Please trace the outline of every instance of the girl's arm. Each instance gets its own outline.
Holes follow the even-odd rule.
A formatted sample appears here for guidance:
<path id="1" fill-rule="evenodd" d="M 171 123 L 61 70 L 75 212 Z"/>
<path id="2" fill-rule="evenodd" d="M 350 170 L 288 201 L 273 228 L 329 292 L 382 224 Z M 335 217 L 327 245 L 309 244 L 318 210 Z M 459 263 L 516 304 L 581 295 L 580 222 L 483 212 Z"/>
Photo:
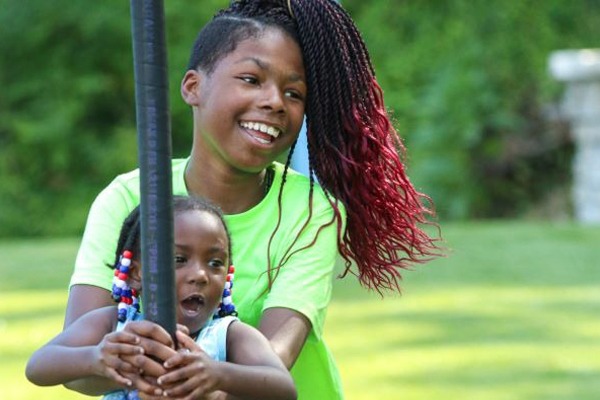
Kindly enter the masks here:
<path id="1" fill-rule="evenodd" d="M 64 386 L 81 393 L 95 395 L 122 388 L 137 389 L 141 393 L 161 395 L 163 391 L 155 384 L 156 378 L 166 373 L 165 368 L 156 360 L 165 360 L 176 354 L 171 336 L 158 324 L 144 320 L 127 322 L 122 331 L 111 333 L 105 336 L 103 341 L 109 345 L 98 344 L 101 354 L 101 362 L 106 364 L 107 378 L 102 376 L 91 376 L 70 382 Z M 120 351 L 122 342 L 132 343 L 137 346 L 139 351 Z M 105 370 L 103 365 L 100 365 L 101 372 Z M 116 388 L 114 382 L 121 383 Z"/>
<path id="2" fill-rule="evenodd" d="M 26 368 L 26 376 L 32 383 L 42 386 L 64 384 L 67 388 L 89 395 L 99 395 L 110 391 L 130 387 L 153 394 L 158 388 L 152 385 L 140 375 L 140 369 L 149 376 L 159 376 L 166 372 L 160 364 L 153 360 L 149 356 L 168 358 L 176 352 L 171 347 L 170 336 L 155 324 L 145 321 L 129 322 L 123 331 L 113 332 L 116 320 L 116 308 L 112 306 L 95 310 L 84 315 L 73 323 L 61 333 L 33 354 Z"/>
<path id="3" fill-rule="evenodd" d="M 227 344 L 227 363 L 222 363 L 223 370 L 222 375 L 222 385 L 219 390 L 244 398 L 277 399 L 296 399 L 297 395 L 293 381 L 279 354 L 273 351 L 272 342 L 270 343 L 261 332 L 247 324 L 238 321 L 231 324 L 228 331 Z M 296 341 L 294 345 L 298 346 L 298 352 L 302 347 L 304 339 L 300 343 Z M 285 321 L 283 325 L 289 327 Z M 297 353 L 293 360 L 295 361 Z"/>
<path id="4" fill-rule="evenodd" d="M 102 371 L 101 364 L 112 365 L 127 371 L 136 372 L 135 368 L 125 365 L 120 365 L 121 361 L 118 357 L 118 353 L 129 354 L 139 353 L 141 348 L 135 344 L 136 336 L 128 334 L 120 335 L 118 339 L 119 343 L 112 342 L 117 338 L 105 337 L 112 332 L 116 315 L 115 306 L 95 310 L 81 317 L 61 333 L 34 353 L 29 360 L 26 369 L 26 376 L 32 383 L 42 386 L 65 384 L 78 379 L 89 377 L 115 378 L 116 382 L 112 382 L 107 379 L 102 379 L 107 390 L 118 388 L 121 385 L 128 383 L 124 378 L 114 374 L 106 368 Z"/>
<path id="5" fill-rule="evenodd" d="M 282 361 L 288 370 L 292 368 L 311 330 L 311 323 L 305 316 L 289 308 L 277 307 L 275 308 L 268 308 L 264 312 L 258 329 L 269 341 L 272 348 Z"/>
<path id="6" fill-rule="evenodd" d="M 109 306 L 114 306 L 114 301 L 111 297 L 110 292 L 103 288 L 89 285 L 73 285 L 69 291 L 69 295 L 65 315 L 64 330 L 81 316 L 93 310 Z"/>
<path id="7" fill-rule="evenodd" d="M 173 371 L 159 378 L 159 384 L 169 388 L 165 390 L 166 395 L 174 397 L 187 396 L 194 398 L 205 395 L 218 390 L 233 396 L 237 399 L 253 399 L 278 400 L 297 399 L 297 393 L 291 376 L 265 337 L 256 329 L 239 321 L 231 322 L 227 335 L 227 362 L 220 362 L 210 359 L 197 345 L 192 339 L 178 332 L 179 343 L 191 352 L 182 351 L 164 364 L 169 368 L 178 368 Z"/>

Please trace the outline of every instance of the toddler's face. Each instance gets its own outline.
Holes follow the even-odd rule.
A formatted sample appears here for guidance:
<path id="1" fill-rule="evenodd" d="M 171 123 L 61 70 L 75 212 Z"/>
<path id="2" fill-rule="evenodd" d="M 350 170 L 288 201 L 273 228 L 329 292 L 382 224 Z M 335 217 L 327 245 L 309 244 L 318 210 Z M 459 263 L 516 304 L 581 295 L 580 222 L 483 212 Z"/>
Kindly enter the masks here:
<path id="1" fill-rule="evenodd" d="M 175 258 L 177 297 L 177 322 L 186 325 L 192 333 L 200 330 L 213 315 L 221 300 L 223 290 L 229 265 L 229 241 L 223 225 L 219 218 L 208 212 L 204 211 L 193 210 L 175 214 L 174 222 Z"/>

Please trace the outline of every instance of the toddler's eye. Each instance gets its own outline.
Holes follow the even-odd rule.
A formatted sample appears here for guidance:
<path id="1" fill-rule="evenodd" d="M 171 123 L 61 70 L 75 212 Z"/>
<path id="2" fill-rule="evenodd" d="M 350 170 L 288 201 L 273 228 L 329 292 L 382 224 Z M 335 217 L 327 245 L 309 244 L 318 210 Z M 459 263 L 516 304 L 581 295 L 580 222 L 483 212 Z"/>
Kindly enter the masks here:
<path id="1" fill-rule="evenodd" d="M 184 256 L 179 255 L 175 255 L 174 260 L 176 265 L 185 264 L 187 260 Z"/>
<path id="2" fill-rule="evenodd" d="M 211 259 L 208 263 L 208 265 L 212 268 L 220 268 L 224 266 L 226 264 L 220 259 Z"/>

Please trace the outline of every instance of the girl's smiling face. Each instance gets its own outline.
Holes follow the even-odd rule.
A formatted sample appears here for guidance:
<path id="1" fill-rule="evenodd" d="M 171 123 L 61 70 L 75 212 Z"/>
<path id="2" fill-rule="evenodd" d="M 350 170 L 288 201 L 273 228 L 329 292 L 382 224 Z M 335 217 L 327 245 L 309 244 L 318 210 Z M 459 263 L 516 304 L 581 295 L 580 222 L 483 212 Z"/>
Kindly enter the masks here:
<path id="1" fill-rule="evenodd" d="M 238 43 L 235 49 L 217 62 L 212 72 L 188 70 L 182 82 L 182 94 L 186 102 L 194 107 L 195 131 L 195 151 L 200 151 L 203 158 L 214 162 L 218 162 L 244 172 L 259 172 L 289 148 L 296 139 L 302 125 L 307 88 L 301 52 L 297 43 L 287 33 L 275 28 L 266 28 L 259 37 L 246 39 Z"/>
<path id="2" fill-rule="evenodd" d="M 191 333 L 199 331 L 213 315 L 221 300 L 230 261 L 229 256 L 229 240 L 224 227 L 220 219 L 207 211 L 191 210 L 175 214 L 174 222 L 175 256 L 175 273 L 177 292 L 177 322 L 187 326 Z"/>

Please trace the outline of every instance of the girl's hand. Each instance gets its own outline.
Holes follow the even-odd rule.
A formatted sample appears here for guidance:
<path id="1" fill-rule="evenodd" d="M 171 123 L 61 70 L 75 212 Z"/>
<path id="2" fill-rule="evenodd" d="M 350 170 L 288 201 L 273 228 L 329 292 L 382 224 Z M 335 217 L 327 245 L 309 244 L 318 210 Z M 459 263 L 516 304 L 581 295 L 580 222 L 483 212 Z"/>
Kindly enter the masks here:
<path id="1" fill-rule="evenodd" d="M 215 391 L 200 397 L 194 397 L 193 400 L 223 400 L 230 399 L 226 393 L 219 391 Z M 163 400 L 166 398 L 163 396 L 158 396 L 148 395 L 143 393 L 139 393 L 140 400 Z M 187 396 L 186 399 L 190 399 Z M 171 397 L 171 399 L 175 399 Z M 177 398 L 180 399 L 182 398 Z"/>
<path id="2" fill-rule="evenodd" d="M 135 367 L 135 371 L 123 371 L 122 373 L 131 383 L 131 387 L 138 389 L 142 394 L 162 396 L 162 389 L 156 384 L 156 378 L 168 372 L 162 365 L 162 361 L 171 357 L 176 354 L 173 341 L 169 334 L 158 324 L 148 321 L 133 321 L 126 324 L 124 328 L 121 332 L 134 336 L 138 342 L 142 352 L 137 354 L 132 354 L 122 355 L 123 361 Z"/>
<path id="3" fill-rule="evenodd" d="M 166 371 L 162 365 L 162 361 L 171 357 L 177 353 L 174 347 L 173 341 L 169 334 L 158 324 L 145 320 L 143 321 L 135 321 L 127 323 L 122 332 L 130 333 L 139 339 L 139 345 L 143 350 L 143 355 L 134 355 L 130 358 L 133 365 L 137 367 L 143 374 L 155 377 L 163 375 Z"/>
<path id="4" fill-rule="evenodd" d="M 186 326 L 182 324 L 177 324 L 176 327 L 177 327 L 177 331 L 181 331 L 182 332 L 186 335 L 188 336 L 190 335 L 189 328 Z"/>
<path id="5" fill-rule="evenodd" d="M 101 342 L 95 347 L 95 366 L 96 374 L 110 379 L 118 383 L 130 388 L 133 384 L 131 377 L 138 372 L 138 368 L 131 362 L 138 355 L 143 355 L 144 350 L 140 345 L 140 341 L 139 337 L 128 332 L 113 332 L 105 335 Z"/>
<path id="6" fill-rule="evenodd" d="M 209 399 L 214 397 L 209 395 L 218 388 L 219 381 L 218 370 L 218 363 L 212 359 L 196 344 L 194 340 L 180 331 L 176 333 L 180 348 L 180 350 L 174 355 L 165 361 L 164 367 L 170 371 L 164 375 L 160 376 L 157 381 L 158 385 L 163 388 L 163 394 L 168 397 L 188 400 L 189 399 Z"/>

